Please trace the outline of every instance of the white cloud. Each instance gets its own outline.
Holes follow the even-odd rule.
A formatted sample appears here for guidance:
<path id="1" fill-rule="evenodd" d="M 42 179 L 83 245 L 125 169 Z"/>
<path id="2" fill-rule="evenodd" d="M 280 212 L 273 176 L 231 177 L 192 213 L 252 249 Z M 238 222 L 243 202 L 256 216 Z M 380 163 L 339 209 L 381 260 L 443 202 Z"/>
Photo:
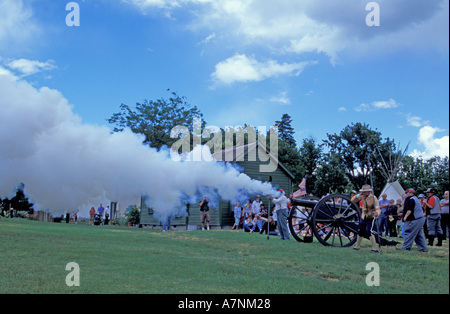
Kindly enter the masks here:
<path id="1" fill-rule="evenodd" d="M 283 105 L 290 105 L 291 103 L 291 101 L 289 97 L 288 96 L 286 91 L 282 92 L 277 96 L 271 98 L 270 101 L 273 102 L 279 103 Z"/>
<path id="2" fill-rule="evenodd" d="M 388 53 L 400 49 L 411 49 L 434 48 L 448 53 L 448 1 L 438 0 L 431 2 L 427 0 L 417 0 L 412 3 L 405 0 L 377 0 L 381 8 L 381 26 L 377 28 L 369 27 L 365 24 L 367 1 L 344 0 L 340 1 L 318 0 L 304 0 L 300 1 L 284 0 L 223 0 L 219 1 L 207 0 L 122 0 L 145 10 L 158 8 L 171 11 L 180 8 L 196 5 L 194 18 L 189 22 L 191 29 L 207 29 L 237 46 L 254 44 L 269 47 L 281 53 L 287 52 L 301 54 L 308 52 L 322 53 L 328 56 L 332 64 L 338 63 L 340 54 L 347 53 L 352 55 L 367 56 L 380 53 Z"/>
<path id="3" fill-rule="evenodd" d="M 7 63 L 6 66 L 13 70 L 19 71 L 22 75 L 20 76 L 29 76 L 37 73 L 42 71 L 46 71 L 55 69 L 56 67 L 53 60 L 47 60 L 46 62 L 42 62 L 34 60 L 22 59 L 16 59 L 18 60 L 14 60 Z"/>
<path id="4" fill-rule="evenodd" d="M 363 103 L 357 107 L 356 106 L 355 111 L 359 112 L 370 111 L 374 111 L 382 109 L 393 109 L 397 108 L 401 105 L 398 103 L 393 99 L 390 99 L 386 101 L 375 101 L 370 104 Z"/>
<path id="5" fill-rule="evenodd" d="M 215 68 L 215 71 L 212 76 L 215 82 L 229 85 L 238 82 L 244 82 L 261 81 L 265 79 L 281 75 L 292 75 L 297 76 L 309 65 L 317 63 L 315 62 L 286 63 L 280 64 L 272 59 L 265 62 L 258 62 L 255 58 L 246 56 L 245 54 L 237 54 L 217 64 Z"/>
<path id="6" fill-rule="evenodd" d="M 425 147 L 425 151 L 420 151 L 416 149 L 409 155 L 415 158 L 421 157 L 423 159 L 429 159 L 435 156 L 445 157 L 449 155 L 449 136 L 447 135 L 440 138 L 435 137 L 436 133 L 445 131 L 441 129 L 434 127 L 429 126 L 425 126 L 420 129 L 418 136 L 418 144 Z"/>
<path id="7" fill-rule="evenodd" d="M 32 9 L 24 4 L 22 0 L 0 0 L 0 51 L 4 48 L 10 49 L 19 43 L 19 45 L 28 44 L 29 46 L 29 41 L 37 38 L 41 31 L 41 27 L 34 21 Z"/>
<path id="8" fill-rule="evenodd" d="M 429 124 L 431 122 L 429 121 L 423 121 L 422 117 L 416 116 L 414 116 L 410 113 L 406 115 L 407 123 L 407 125 L 415 127 L 421 127 Z"/>
<path id="9" fill-rule="evenodd" d="M 341 107 L 337 110 L 340 112 L 346 112 L 349 110 L 345 107 Z"/>
<path id="10" fill-rule="evenodd" d="M 390 99 L 386 101 L 376 101 L 372 103 L 372 106 L 376 109 L 390 109 L 399 107 L 399 105 L 395 100 L 391 99 Z"/>

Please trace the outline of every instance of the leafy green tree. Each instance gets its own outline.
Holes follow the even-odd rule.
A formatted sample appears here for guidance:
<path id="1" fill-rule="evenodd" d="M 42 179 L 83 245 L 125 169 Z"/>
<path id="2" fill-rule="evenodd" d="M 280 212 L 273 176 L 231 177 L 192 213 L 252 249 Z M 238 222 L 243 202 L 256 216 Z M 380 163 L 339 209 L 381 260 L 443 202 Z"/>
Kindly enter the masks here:
<path id="1" fill-rule="evenodd" d="M 389 155 L 392 155 L 395 150 L 395 144 L 388 138 L 383 140 L 380 132 L 371 129 L 368 124 L 357 123 L 346 126 L 339 134 L 327 134 L 327 138 L 324 143 L 330 151 L 325 154 L 331 161 L 334 155 L 340 155 L 340 162 L 336 166 L 342 168 L 343 172 L 354 188 L 358 189 L 364 184 L 370 184 L 370 176 L 372 173 L 374 190 L 377 191 L 382 189 L 386 181 L 382 174 L 384 167 L 383 160 L 389 159 Z"/>
<path id="2" fill-rule="evenodd" d="M 404 156 L 399 174 L 399 180 L 404 188 L 413 188 L 420 193 L 429 188 L 435 188 L 440 194 L 449 189 L 449 158 L 434 157 L 428 160 L 423 160 L 421 157 L 416 159 L 410 156 Z"/>
<path id="3" fill-rule="evenodd" d="M 193 135 L 193 118 L 203 118 L 203 115 L 198 108 L 187 103 L 185 97 L 180 97 L 175 92 L 171 92 L 171 97 L 167 100 L 163 98 L 153 101 L 146 100 L 142 103 L 137 103 L 135 109 L 130 108 L 128 105 L 122 104 L 118 113 L 114 113 L 111 118 L 107 119 L 108 123 L 115 125 L 114 132 L 121 132 L 126 128 L 130 128 L 134 133 L 143 134 L 145 137 L 144 143 L 158 149 L 165 145 L 171 147 L 179 138 L 174 139 L 170 137 L 171 130 L 178 126 L 187 127 Z M 202 128 L 206 124 L 202 121 Z M 191 136 L 191 144 L 193 137 Z"/>
<path id="4" fill-rule="evenodd" d="M 322 147 L 319 145 L 317 145 L 315 139 L 310 137 L 303 139 L 302 146 L 298 149 L 300 157 L 299 169 L 299 173 L 302 174 L 307 175 L 306 186 L 306 192 L 316 194 L 314 185 L 316 180 L 316 171 L 320 161 L 322 157 Z"/>
<path id="5" fill-rule="evenodd" d="M 344 193 L 352 188 L 351 183 L 345 173 L 343 167 L 342 169 L 343 158 L 340 154 L 333 152 L 326 154 L 322 160 L 320 164 L 315 171 L 315 175 L 316 179 L 314 182 L 314 194 L 320 197 L 325 195 L 328 193 Z"/>

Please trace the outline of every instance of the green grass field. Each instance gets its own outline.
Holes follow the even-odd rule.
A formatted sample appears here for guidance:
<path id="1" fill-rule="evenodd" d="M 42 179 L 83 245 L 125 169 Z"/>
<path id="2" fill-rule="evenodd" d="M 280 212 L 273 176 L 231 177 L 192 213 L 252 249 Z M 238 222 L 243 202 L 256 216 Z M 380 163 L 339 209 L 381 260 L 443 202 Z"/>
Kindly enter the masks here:
<path id="1" fill-rule="evenodd" d="M 431 247 L 429 253 L 420 253 L 415 246 L 412 252 L 397 251 L 393 248 L 383 248 L 383 254 L 370 253 L 369 241 L 363 243 L 363 249 L 357 250 L 325 247 L 318 243 L 307 244 L 294 241 L 282 242 L 274 236 L 268 241 L 265 235 L 228 231 L 174 231 L 166 233 L 156 230 L 114 226 L 90 226 L 86 224 L 46 223 L 22 219 L 0 219 L 0 293 L 77 294 L 107 293 L 182 294 L 277 294 L 406 293 L 449 293 L 449 251 L 447 242 L 442 248 Z M 380 287 L 370 287 L 366 286 L 366 276 L 371 272 L 365 269 L 369 262 L 377 262 L 380 267 Z M 66 285 L 66 276 L 71 272 L 66 270 L 66 265 L 71 262 L 77 262 L 80 268 L 80 287 L 70 287 Z"/>

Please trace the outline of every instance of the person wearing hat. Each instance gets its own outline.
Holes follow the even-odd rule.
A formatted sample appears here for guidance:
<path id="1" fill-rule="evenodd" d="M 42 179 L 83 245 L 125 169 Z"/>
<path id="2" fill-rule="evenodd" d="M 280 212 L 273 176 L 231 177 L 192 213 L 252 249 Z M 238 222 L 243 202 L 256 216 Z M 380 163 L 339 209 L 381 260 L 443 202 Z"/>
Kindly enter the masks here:
<path id="1" fill-rule="evenodd" d="M 355 250 L 359 250 L 363 237 L 368 237 L 371 242 L 372 246 L 372 252 L 378 252 L 378 248 L 375 237 L 371 231 L 373 226 L 374 220 L 380 214 L 380 210 L 378 200 L 372 193 L 373 191 L 371 185 L 363 185 L 360 191 L 360 193 L 352 197 L 352 202 L 361 204 L 362 213 L 361 220 L 358 230 L 357 242 L 356 243 Z"/>
<path id="2" fill-rule="evenodd" d="M 423 228 L 425 221 L 425 217 L 419 199 L 415 195 L 415 189 L 407 189 L 406 192 L 406 198 L 404 203 L 403 218 L 404 225 L 403 230 L 403 234 L 404 242 L 401 249 L 410 251 L 414 242 L 415 242 L 421 252 L 427 252 L 428 250 L 424 233 Z"/>
<path id="3" fill-rule="evenodd" d="M 433 246 L 433 242 L 437 234 L 438 240 L 437 246 L 442 246 L 443 234 L 440 221 L 441 221 L 440 199 L 436 196 L 437 192 L 433 187 L 424 192 L 427 194 L 428 199 L 424 202 L 427 208 L 427 218 L 428 234 L 429 246 Z"/>
<path id="4" fill-rule="evenodd" d="M 281 240 L 290 240 L 289 231 L 287 226 L 288 212 L 288 208 L 287 204 L 289 199 L 285 196 L 285 192 L 281 189 L 277 191 L 281 194 L 278 198 L 269 197 L 269 198 L 276 206 L 276 211 L 278 223 L 279 230 L 281 238 Z"/>

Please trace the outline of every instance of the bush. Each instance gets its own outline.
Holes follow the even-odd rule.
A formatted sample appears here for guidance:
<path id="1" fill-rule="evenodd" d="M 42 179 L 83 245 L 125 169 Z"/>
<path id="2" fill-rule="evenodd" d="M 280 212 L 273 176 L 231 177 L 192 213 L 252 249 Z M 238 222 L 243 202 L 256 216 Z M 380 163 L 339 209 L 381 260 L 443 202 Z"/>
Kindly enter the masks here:
<path id="1" fill-rule="evenodd" d="M 125 215 L 127 222 L 131 222 L 134 225 L 138 225 L 140 222 L 140 211 L 137 205 L 133 205 L 129 207 L 128 207 L 127 211 L 125 214 Z"/>

